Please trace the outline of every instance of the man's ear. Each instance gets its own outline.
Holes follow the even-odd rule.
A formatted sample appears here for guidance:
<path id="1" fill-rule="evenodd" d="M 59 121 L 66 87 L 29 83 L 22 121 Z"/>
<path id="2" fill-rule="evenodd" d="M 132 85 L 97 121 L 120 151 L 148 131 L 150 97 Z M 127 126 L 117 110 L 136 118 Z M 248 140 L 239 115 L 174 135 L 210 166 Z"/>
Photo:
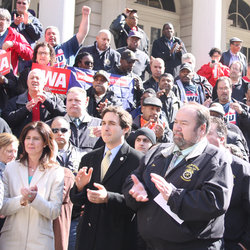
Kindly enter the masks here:
<path id="1" fill-rule="evenodd" d="M 155 59 L 153 56 L 150 56 L 150 66 Z"/>
<path id="2" fill-rule="evenodd" d="M 89 97 L 86 97 L 85 105 L 87 108 L 89 101 Z"/>
<path id="3" fill-rule="evenodd" d="M 202 124 L 200 127 L 200 130 L 203 136 L 207 135 L 206 134 L 206 124 Z"/>
<path id="4" fill-rule="evenodd" d="M 221 144 L 224 145 L 226 141 L 226 138 L 223 136 L 219 138 Z"/>
<path id="5" fill-rule="evenodd" d="M 131 128 L 127 127 L 123 129 L 124 133 L 125 136 L 129 131 L 130 129 Z"/>

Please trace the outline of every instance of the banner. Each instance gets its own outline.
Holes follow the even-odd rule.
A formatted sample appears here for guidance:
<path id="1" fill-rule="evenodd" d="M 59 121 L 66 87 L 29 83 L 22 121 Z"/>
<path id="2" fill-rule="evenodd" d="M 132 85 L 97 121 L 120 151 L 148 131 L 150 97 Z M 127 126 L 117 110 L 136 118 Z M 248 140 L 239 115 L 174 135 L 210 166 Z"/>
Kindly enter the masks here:
<path id="1" fill-rule="evenodd" d="M 110 75 L 109 89 L 114 92 L 117 97 L 120 98 L 123 104 L 123 108 L 127 110 L 130 110 L 133 105 L 134 101 L 133 102 L 134 86 L 134 82 L 132 78 L 127 76 L 123 76 L 111 74 Z M 73 67 L 69 67 L 67 68 L 71 70 L 71 74 L 68 88 L 75 87 L 80 87 L 85 89 L 86 90 L 92 86 L 93 78 L 94 75 L 96 71 L 89 70 L 78 68 Z"/>
<path id="2" fill-rule="evenodd" d="M 47 88 L 53 93 L 62 94 L 66 94 L 68 89 L 69 81 L 71 72 L 67 69 L 45 66 L 35 63 L 33 63 L 32 66 L 32 70 L 36 68 L 40 69 L 44 72 L 45 76 L 45 79 L 46 83 L 45 88 Z"/>
<path id="3" fill-rule="evenodd" d="M 5 52 L 0 54 L 0 73 L 3 75 L 5 75 L 9 73 L 10 72 L 11 64 L 11 52 L 9 51 L 10 52 Z"/>

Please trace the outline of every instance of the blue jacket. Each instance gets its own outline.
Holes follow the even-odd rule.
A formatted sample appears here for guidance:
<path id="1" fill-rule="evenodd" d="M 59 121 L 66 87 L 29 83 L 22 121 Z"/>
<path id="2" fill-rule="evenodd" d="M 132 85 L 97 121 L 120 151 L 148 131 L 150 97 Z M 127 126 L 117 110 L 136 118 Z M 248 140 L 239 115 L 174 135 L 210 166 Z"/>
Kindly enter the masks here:
<path id="1" fill-rule="evenodd" d="M 114 67 L 119 65 L 120 61 L 120 53 L 119 53 L 110 47 L 105 51 L 100 54 L 99 53 L 96 47 L 96 42 L 94 42 L 94 45 L 89 46 L 80 48 L 78 54 L 82 52 L 86 52 L 90 53 L 93 57 L 94 61 L 94 65 L 93 70 L 103 70 L 107 71 Z"/>
<path id="2" fill-rule="evenodd" d="M 225 65 L 229 67 L 230 65 L 229 66 L 231 55 L 230 50 L 227 51 L 223 53 L 222 52 L 222 56 L 220 62 Z M 239 52 L 239 59 L 243 66 L 242 76 L 246 76 L 247 70 L 247 64 L 246 57 L 243 53 Z"/>

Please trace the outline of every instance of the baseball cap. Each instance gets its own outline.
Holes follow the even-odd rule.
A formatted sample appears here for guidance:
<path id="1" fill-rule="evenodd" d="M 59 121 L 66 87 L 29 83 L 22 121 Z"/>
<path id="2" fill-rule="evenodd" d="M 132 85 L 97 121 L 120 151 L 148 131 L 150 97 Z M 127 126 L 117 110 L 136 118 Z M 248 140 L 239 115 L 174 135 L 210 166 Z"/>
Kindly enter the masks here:
<path id="1" fill-rule="evenodd" d="M 121 54 L 121 59 L 123 59 L 129 62 L 134 61 L 138 61 L 138 59 L 136 57 L 134 52 L 128 49 L 124 50 Z"/>
<path id="2" fill-rule="evenodd" d="M 219 103 L 212 103 L 209 109 L 209 111 L 212 111 L 218 113 L 222 116 L 226 115 L 225 114 L 223 106 Z"/>
<path id="3" fill-rule="evenodd" d="M 106 71 L 102 70 L 98 70 L 100 71 L 97 71 L 93 77 L 94 80 L 97 76 L 99 76 L 100 75 L 104 77 L 108 82 L 110 81 L 109 76 L 109 75 Z"/>
<path id="4" fill-rule="evenodd" d="M 142 37 L 141 33 L 137 31 L 133 30 L 131 30 L 128 35 L 128 37 L 136 37 L 141 39 Z"/>
<path id="5" fill-rule="evenodd" d="M 183 63 L 182 65 L 181 63 L 180 71 L 184 69 L 188 69 L 191 73 L 193 70 L 193 68 L 191 64 L 187 63 Z"/>
<path id="6" fill-rule="evenodd" d="M 232 37 L 230 40 L 230 43 L 235 42 L 244 42 L 242 40 L 236 37 Z"/>
<path id="7" fill-rule="evenodd" d="M 156 97 L 152 96 L 154 97 L 149 97 L 145 98 L 143 102 L 143 106 L 154 106 L 162 108 L 162 103 L 160 99 Z"/>

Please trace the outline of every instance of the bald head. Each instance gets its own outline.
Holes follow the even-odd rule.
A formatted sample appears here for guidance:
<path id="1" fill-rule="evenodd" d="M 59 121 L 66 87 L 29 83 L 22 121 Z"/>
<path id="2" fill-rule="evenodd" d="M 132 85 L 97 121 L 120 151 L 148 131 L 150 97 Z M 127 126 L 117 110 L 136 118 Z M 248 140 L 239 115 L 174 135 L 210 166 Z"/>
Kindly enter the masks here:
<path id="1" fill-rule="evenodd" d="M 103 29 L 99 31 L 97 36 L 96 37 L 97 46 L 99 50 L 103 51 L 107 50 L 110 46 L 111 38 L 111 34 L 109 30 Z"/>
<path id="2" fill-rule="evenodd" d="M 164 73 L 165 69 L 165 65 L 163 60 L 160 58 L 154 58 L 152 59 L 151 57 L 150 69 L 151 67 L 152 76 L 155 80 L 159 81 L 160 76 Z"/>

